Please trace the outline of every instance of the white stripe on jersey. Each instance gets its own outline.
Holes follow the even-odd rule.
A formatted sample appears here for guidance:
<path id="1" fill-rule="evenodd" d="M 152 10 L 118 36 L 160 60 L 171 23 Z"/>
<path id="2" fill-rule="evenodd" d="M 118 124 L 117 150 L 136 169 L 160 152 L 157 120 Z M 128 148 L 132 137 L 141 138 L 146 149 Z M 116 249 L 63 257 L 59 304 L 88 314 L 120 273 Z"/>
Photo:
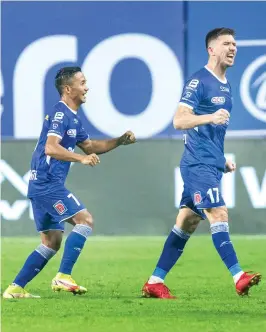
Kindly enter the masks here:
<path id="1" fill-rule="evenodd" d="M 190 105 L 183 102 L 180 102 L 179 105 L 185 106 L 191 109 L 192 109 L 194 108 Z"/>
<path id="2" fill-rule="evenodd" d="M 59 135 L 54 133 L 48 133 L 47 136 L 55 136 L 60 138 L 61 139 L 63 138 Z"/>

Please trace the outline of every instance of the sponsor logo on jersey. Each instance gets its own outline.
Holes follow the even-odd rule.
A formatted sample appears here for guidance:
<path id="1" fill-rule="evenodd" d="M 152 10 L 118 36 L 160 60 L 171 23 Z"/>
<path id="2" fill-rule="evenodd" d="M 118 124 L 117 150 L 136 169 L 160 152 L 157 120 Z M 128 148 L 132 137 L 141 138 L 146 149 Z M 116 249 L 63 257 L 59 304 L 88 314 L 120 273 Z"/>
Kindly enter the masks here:
<path id="1" fill-rule="evenodd" d="M 188 87 L 195 89 L 196 89 L 199 83 L 199 80 L 195 79 L 193 79 L 189 82 Z"/>
<path id="2" fill-rule="evenodd" d="M 187 99 L 191 97 L 192 93 L 188 91 L 186 91 L 183 98 L 181 99 L 185 98 L 183 99 Z"/>
<path id="3" fill-rule="evenodd" d="M 55 129 L 58 127 L 58 126 L 59 125 L 54 123 L 52 126 L 54 130 Z"/>
<path id="4" fill-rule="evenodd" d="M 77 124 L 78 124 L 78 120 L 76 119 L 74 119 L 74 123 Z"/>
<path id="5" fill-rule="evenodd" d="M 212 97 L 211 102 L 214 104 L 220 104 L 218 105 L 223 104 L 225 103 L 225 97 Z"/>
<path id="6" fill-rule="evenodd" d="M 56 202 L 53 206 L 58 213 L 60 215 L 64 214 L 67 210 L 66 206 L 65 206 L 61 200 L 60 200 Z"/>
<path id="7" fill-rule="evenodd" d="M 202 202 L 202 198 L 201 193 L 200 191 L 196 192 L 194 194 L 194 204 L 197 205 L 201 203 Z"/>
<path id="8" fill-rule="evenodd" d="M 64 113 L 62 112 L 56 112 L 54 118 L 54 120 L 62 120 L 64 116 Z"/>
<path id="9" fill-rule="evenodd" d="M 71 137 L 76 137 L 77 132 L 76 129 L 70 129 L 67 131 L 67 135 Z"/>
<path id="10" fill-rule="evenodd" d="M 30 173 L 29 180 L 37 180 L 37 170 L 30 170 Z"/>
<path id="11" fill-rule="evenodd" d="M 52 121 L 53 122 L 58 121 L 56 122 L 63 123 L 63 121 L 64 113 L 62 112 L 56 112 Z"/>
<path id="12" fill-rule="evenodd" d="M 220 86 L 220 90 L 224 92 L 230 92 L 229 88 L 228 87 Z"/>

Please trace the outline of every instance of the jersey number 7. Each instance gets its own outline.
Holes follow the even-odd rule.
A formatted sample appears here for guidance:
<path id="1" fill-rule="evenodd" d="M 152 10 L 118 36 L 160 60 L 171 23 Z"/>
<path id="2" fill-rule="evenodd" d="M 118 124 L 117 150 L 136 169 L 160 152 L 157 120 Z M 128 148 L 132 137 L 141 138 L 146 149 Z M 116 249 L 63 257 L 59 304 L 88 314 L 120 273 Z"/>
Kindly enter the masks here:
<path id="1" fill-rule="evenodd" d="M 67 197 L 69 198 L 73 198 L 73 199 L 79 207 L 80 205 L 80 204 L 77 198 L 71 193 L 70 194 L 69 193 Z"/>

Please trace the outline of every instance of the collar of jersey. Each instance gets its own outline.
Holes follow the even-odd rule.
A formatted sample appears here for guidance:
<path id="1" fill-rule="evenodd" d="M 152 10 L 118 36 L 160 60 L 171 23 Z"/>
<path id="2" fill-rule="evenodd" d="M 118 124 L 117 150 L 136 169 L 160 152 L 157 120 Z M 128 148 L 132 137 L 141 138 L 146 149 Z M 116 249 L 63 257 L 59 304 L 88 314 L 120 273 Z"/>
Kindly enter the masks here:
<path id="1" fill-rule="evenodd" d="M 207 65 L 203 67 L 208 71 L 218 80 L 222 83 L 225 84 L 227 84 L 227 80 L 225 77 L 225 81 L 221 80 L 214 72 L 207 67 Z"/>
<path id="2" fill-rule="evenodd" d="M 59 102 L 63 103 L 73 114 L 77 115 L 77 111 L 72 110 L 69 106 L 68 108 L 68 106 L 64 101 L 60 100 Z"/>

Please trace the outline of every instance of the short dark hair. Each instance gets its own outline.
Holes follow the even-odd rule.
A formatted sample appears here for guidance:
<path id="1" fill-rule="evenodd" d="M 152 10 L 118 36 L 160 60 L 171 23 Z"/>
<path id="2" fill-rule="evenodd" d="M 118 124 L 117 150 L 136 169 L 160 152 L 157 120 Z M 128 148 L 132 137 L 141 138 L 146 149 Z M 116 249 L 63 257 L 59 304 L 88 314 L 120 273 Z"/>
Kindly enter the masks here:
<path id="1" fill-rule="evenodd" d="M 55 86 L 60 95 L 61 96 L 62 96 L 63 90 L 64 85 L 70 84 L 70 81 L 77 72 L 81 72 L 81 68 L 79 67 L 62 67 L 57 73 L 55 77 Z"/>
<path id="2" fill-rule="evenodd" d="M 233 35 L 231 36 L 235 37 L 235 31 L 233 29 L 229 28 L 221 27 L 223 28 L 217 28 L 212 30 L 207 33 L 205 40 L 206 49 L 208 49 L 209 43 L 213 40 L 217 39 L 219 36 L 224 35 Z"/>

